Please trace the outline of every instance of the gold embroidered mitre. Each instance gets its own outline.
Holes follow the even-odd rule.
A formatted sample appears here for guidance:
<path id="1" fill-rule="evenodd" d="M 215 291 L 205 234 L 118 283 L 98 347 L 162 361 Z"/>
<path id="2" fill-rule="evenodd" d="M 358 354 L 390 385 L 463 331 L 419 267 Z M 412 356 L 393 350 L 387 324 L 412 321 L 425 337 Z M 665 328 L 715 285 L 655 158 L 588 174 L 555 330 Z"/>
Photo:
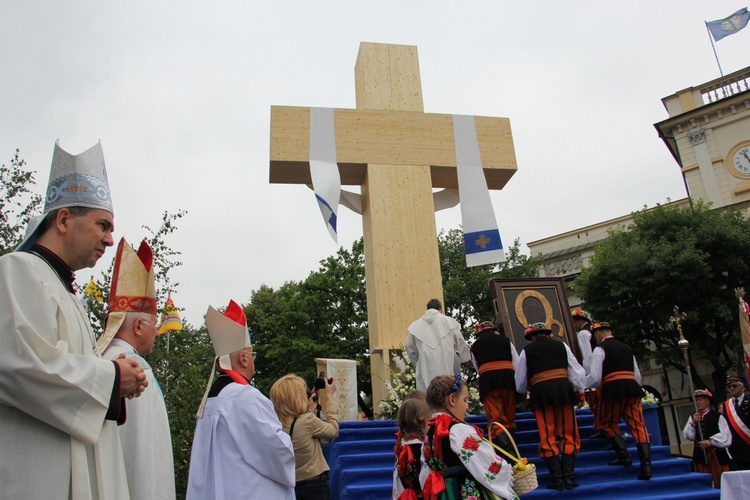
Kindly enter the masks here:
<path id="1" fill-rule="evenodd" d="M 144 312 L 156 315 L 155 282 L 153 264 L 153 253 L 146 241 L 142 241 L 137 252 L 122 238 L 119 242 L 115 259 L 112 281 L 108 303 L 108 314 L 105 330 L 98 342 L 99 350 L 103 353 L 121 326 L 128 312 Z"/>

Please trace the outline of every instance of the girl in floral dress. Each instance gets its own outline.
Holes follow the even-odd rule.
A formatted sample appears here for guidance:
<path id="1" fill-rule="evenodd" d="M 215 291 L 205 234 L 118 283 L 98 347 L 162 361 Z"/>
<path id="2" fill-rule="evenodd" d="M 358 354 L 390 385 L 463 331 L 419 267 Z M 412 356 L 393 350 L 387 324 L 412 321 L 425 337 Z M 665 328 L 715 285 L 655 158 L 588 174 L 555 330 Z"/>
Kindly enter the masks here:
<path id="1" fill-rule="evenodd" d="M 468 406 L 468 389 L 461 375 L 454 376 L 442 376 L 434 378 L 427 389 L 426 400 L 433 412 L 423 449 L 424 460 L 427 467 L 423 467 L 420 476 L 423 498 L 427 500 L 472 500 L 501 498 L 507 500 L 513 500 L 518 498 L 513 489 L 513 468 L 502 458 L 497 455 L 491 445 L 482 439 L 482 431 L 463 422 Z"/>
<path id="2" fill-rule="evenodd" d="M 421 487 L 419 480 L 422 456 L 422 447 L 431 415 L 431 411 L 425 401 L 425 393 L 417 391 L 413 392 L 418 394 L 405 399 L 399 409 L 397 419 L 399 427 L 394 451 L 395 461 L 392 500 L 416 500 L 422 498 Z"/>

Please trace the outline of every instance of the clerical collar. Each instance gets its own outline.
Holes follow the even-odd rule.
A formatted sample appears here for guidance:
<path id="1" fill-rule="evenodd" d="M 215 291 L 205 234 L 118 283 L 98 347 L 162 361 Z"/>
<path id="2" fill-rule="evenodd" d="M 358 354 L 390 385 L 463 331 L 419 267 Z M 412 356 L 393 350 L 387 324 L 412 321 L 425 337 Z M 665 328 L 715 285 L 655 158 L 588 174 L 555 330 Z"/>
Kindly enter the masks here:
<path id="1" fill-rule="evenodd" d="M 57 274 L 70 293 L 77 294 L 73 284 L 75 280 L 75 275 L 72 269 L 58 256 L 50 250 L 39 244 L 35 244 L 29 251 L 30 253 L 34 253 L 48 263 Z"/>
<path id="2" fill-rule="evenodd" d="M 223 372 L 220 372 L 211 388 L 210 389 L 207 398 L 213 398 L 219 395 L 222 390 L 229 385 L 235 382 L 229 375 Z M 240 375 L 243 379 L 247 381 L 247 385 L 249 385 L 249 380 L 245 377 Z"/>

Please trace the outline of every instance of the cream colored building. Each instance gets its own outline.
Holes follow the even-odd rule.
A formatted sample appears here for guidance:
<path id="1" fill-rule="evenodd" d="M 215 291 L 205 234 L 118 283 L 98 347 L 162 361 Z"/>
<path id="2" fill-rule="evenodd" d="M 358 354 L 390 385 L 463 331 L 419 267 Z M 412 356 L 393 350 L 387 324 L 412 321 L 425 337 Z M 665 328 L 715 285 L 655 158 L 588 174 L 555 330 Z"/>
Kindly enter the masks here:
<path id="1" fill-rule="evenodd" d="M 696 87 L 689 87 L 661 100 L 669 117 L 655 125 L 660 137 L 674 157 L 684 179 L 688 197 L 670 203 L 670 205 L 685 205 L 697 199 L 712 203 L 714 208 L 735 207 L 743 210 L 750 216 L 750 66 L 739 71 Z M 540 277 L 562 277 L 565 281 L 571 307 L 578 307 L 582 301 L 576 296 L 573 281 L 594 254 L 596 245 L 607 238 L 611 228 L 626 228 L 632 224 L 632 214 L 527 243 L 531 255 L 543 257 Z M 667 378 L 672 391 L 672 400 L 663 402 L 665 418 L 673 453 L 692 454 L 692 445 L 677 447 L 677 437 L 693 408 L 692 403 L 688 400 L 689 386 L 678 371 L 666 372 L 651 359 L 640 360 L 645 385 L 649 385 L 661 391 Z M 695 368 L 701 373 L 712 373 L 710 365 L 697 362 Z"/>

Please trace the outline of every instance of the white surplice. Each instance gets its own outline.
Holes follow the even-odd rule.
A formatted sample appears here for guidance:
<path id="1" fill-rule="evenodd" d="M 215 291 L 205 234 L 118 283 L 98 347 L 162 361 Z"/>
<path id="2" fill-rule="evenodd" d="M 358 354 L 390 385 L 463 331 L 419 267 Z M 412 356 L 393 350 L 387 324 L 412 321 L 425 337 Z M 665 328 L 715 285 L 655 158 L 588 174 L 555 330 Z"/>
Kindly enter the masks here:
<path id="1" fill-rule="evenodd" d="M 203 415 L 197 422 L 192 448 L 186 500 L 295 499 L 295 457 L 290 437 L 283 430 L 270 400 L 252 386 L 229 383 L 217 396 L 208 398 Z"/>
<path id="2" fill-rule="evenodd" d="M 0 499 L 129 499 L 122 453 L 115 422 L 105 420 L 115 378 L 115 364 L 100 357 L 90 325 L 81 303 L 74 294 L 69 293 L 54 270 L 42 259 L 32 253 L 13 252 L 0 258 L 0 430 Z"/>
<path id="3" fill-rule="evenodd" d="M 129 358 L 137 361 L 147 377 L 148 389 L 139 397 L 128 401 L 127 420 L 118 430 L 123 451 L 131 500 L 174 500 L 176 496 L 172 447 L 169 423 L 164 398 L 160 386 L 154 375 L 152 368 L 135 350 L 130 344 L 118 338 L 114 338 L 103 355 L 107 359 L 115 359 L 123 352 Z"/>
<path id="4" fill-rule="evenodd" d="M 425 391 L 434 377 L 442 375 L 453 375 L 460 370 L 460 363 L 468 362 L 471 358 L 469 347 L 462 335 L 459 323 L 455 320 L 435 309 L 428 309 L 421 318 L 413 322 L 408 328 L 409 334 L 404 345 L 408 356 L 416 370 L 416 390 Z"/>

